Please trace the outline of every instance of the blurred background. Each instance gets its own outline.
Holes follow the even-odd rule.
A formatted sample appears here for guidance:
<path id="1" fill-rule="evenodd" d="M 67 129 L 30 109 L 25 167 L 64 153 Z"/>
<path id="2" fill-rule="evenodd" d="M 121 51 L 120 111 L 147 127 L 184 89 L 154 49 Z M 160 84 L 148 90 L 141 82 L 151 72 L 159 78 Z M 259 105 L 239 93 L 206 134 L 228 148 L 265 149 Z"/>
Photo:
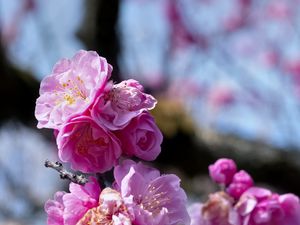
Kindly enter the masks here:
<path id="1" fill-rule="evenodd" d="M 209 180 L 207 166 L 220 157 L 230 157 L 236 161 L 240 169 L 245 169 L 252 175 L 257 185 L 265 186 L 280 193 L 291 192 L 300 195 L 300 43 L 300 0 L 103 0 L 0 0 L 0 94 L 1 98 L 0 123 L 0 225 L 45 224 L 44 202 L 53 196 L 54 192 L 66 188 L 67 182 L 61 181 L 55 171 L 43 167 L 44 159 L 56 160 L 56 151 L 55 141 L 50 130 L 37 130 L 34 115 L 35 100 L 38 96 L 39 83 L 44 76 L 50 73 L 55 62 L 64 57 L 70 57 L 80 49 L 95 50 L 113 65 L 113 79 L 116 83 L 123 79 L 134 78 L 141 82 L 158 100 L 158 106 L 152 112 L 164 135 L 164 139 L 161 156 L 153 163 L 165 173 L 174 172 L 181 177 L 183 186 L 187 191 L 191 202 L 206 198 L 207 193 L 216 190 L 216 186 Z"/>

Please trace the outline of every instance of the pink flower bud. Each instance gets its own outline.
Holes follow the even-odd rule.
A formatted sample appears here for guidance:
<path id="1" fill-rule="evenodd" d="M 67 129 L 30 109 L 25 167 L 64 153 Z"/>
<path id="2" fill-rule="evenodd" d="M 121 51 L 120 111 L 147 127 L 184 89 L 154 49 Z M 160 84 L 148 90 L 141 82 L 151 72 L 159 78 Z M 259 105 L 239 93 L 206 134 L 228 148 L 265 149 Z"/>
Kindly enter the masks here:
<path id="1" fill-rule="evenodd" d="M 163 136 L 159 129 L 155 123 L 154 118 L 148 112 L 144 112 L 132 120 L 129 125 L 122 130 L 117 134 L 122 144 L 122 148 L 123 152 L 129 156 L 135 156 L 141 159 L 149 161 L 155 160 L 161 151 L 161 144 L 163 140 Z"/>
<path id="2" fill-rule="evenodd" d="M 237 170 L 236 165 L 234 161 L 230 159 L 223 158 L 218 160 L 214 163 L 215 164 L 209 166 L 209 173 L 212 180 L 219 184 L 222 184 L 227 185 L 231 183 L 233 177 Z"/>
<path id="3" fill-rule="evenodd" d="M 253 181 L 251 177 L 246 171 L 242 170 L 240 171 L 234 175 L 232 181 L 226 190 L 228 194 L 237 199 L 249 188 L 253 186 Z"/>

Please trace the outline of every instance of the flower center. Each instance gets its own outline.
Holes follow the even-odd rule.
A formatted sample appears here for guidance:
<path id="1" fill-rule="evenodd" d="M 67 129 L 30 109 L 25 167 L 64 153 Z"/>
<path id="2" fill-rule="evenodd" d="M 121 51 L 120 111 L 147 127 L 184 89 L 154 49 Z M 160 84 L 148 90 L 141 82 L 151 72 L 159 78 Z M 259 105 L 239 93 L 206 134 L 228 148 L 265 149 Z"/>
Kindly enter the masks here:
<path id="1" fill-rule="evenodd" d="M 170 198 L 168 197 L 167 192 L 160 190 L 162 189 L 162 185 L 158 186 L 154 186 L 153 184 L 150 184 L 148 187 L 146 194 L 142 199 L 140 204 L 141 208 L 150 212 L 154 214 L 155 215 L 157 215 L 166 204 L 170 202 Z"/>
<path id="2" fill-rule="evenodd" d="M 79 221 L 76 225 L 113 225 L 114 223 L 113 216 L 119 217 L 121 215 L 123 221 L 126 220 L 124 221 L 130 222 L 128 215 L 127 209 L 123 202 L 120 193 L 110 188 L 105 188 L 101 193 L 99 199 L 99 206 L 91 209 L 86 212 L 86 213 Z"/>
<path id="3" fill-rule="evenodd" d="M 107 147 L 109 144 L 109 139 L 106 137 L 101 136 L 96 139 L 93 138 L 93 132 L 92 128 L 88 125 L 87 125 L 80 129 L 73 135 L 74 140 L 76 137 L 76 146 L 75 148 L 77 153 L 81 155 L 85 155 L 88 154 L 88 150 L 92 147 L 103 148 L 107 148 Z"/>
<path id="4" fill-rule="evenodd" d="M 58 86 L 56 92 L 55 90 L 56 95 L 60 96 L 62 95 L 58 92 L 63 93 L 62 97 L 59 98 L 62 98 L 55 103 L 57 104 L 62 104 L 60 103 L 65 102 L 69 105 L 75 104 L 76 100 L 81 99 L 86 101 L 88 100 L 85 86 L 84 81 L 79 77 L 81 76 L 76 76 L 76 78 L 74 79 L 69 79 Z"/>
<path id="5" fill-rule="evenodd" d="M 115 85 L 111 91 L 108 95 L 109 98 L 115 106 L 119 108 L 120 110 L 133 111 L 139 108 L 139 107 L 141 103 L 141 97 L 139 92 L 138 89 L 124 85 Z"/>
<path id="6" fill-rule="evenodd" d="M 112 219 L 112 215 L 106 214 L 103 210 L 101 206 L 98 206 L 87 211 L 86 213 L 80 220 L 77 224 L 78 225 L 112 225 L 113 223 Z"/>

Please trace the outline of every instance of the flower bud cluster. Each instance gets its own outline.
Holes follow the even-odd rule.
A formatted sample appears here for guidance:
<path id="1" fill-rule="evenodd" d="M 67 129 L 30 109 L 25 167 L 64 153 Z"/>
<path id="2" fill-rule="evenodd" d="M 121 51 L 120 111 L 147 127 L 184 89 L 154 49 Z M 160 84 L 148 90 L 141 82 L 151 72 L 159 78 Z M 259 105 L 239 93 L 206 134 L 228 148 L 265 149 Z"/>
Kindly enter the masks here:
<path id="1" fill-rule="evenodd" d="M 265 188 L 254 186 L 253 178 L 244 170 L 237 171 L 237 166 L 233 160 L 224 158 L 216 161 L 214 164 L 209 166 L 209 172 L 212 179 L 214 181 L 222 186 L 224 190 L 216 193 L 210 194 L 209 199 L 204 204 L 200 203 L 197 203 L 190 206 L 189 211 L 191 218 L 191 225 L 284 225 L 300 225 L 300 205 L 299 198 L 293 194 L 286 194 L 280 195 Z"/>

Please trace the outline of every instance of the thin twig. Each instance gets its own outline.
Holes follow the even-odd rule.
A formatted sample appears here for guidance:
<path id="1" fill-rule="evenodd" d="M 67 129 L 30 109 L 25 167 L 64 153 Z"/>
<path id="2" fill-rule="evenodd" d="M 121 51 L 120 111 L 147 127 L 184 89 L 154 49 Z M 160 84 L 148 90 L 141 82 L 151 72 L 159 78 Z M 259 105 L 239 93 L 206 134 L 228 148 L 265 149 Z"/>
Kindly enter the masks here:
<path id="1" fill-rule="evenodd" d="M 61 179 L 67 179 L 75 183 L 82 185 L 86 184 L 88 182 L 88 178 L 85 175 L 81 174 L 75 174 L 64 169 L 62 163 L 58 162 L 52 162 L 48 160 L 46 160 L 44 165 L 48 168 L 52 168 L 59 172 Z"/>

